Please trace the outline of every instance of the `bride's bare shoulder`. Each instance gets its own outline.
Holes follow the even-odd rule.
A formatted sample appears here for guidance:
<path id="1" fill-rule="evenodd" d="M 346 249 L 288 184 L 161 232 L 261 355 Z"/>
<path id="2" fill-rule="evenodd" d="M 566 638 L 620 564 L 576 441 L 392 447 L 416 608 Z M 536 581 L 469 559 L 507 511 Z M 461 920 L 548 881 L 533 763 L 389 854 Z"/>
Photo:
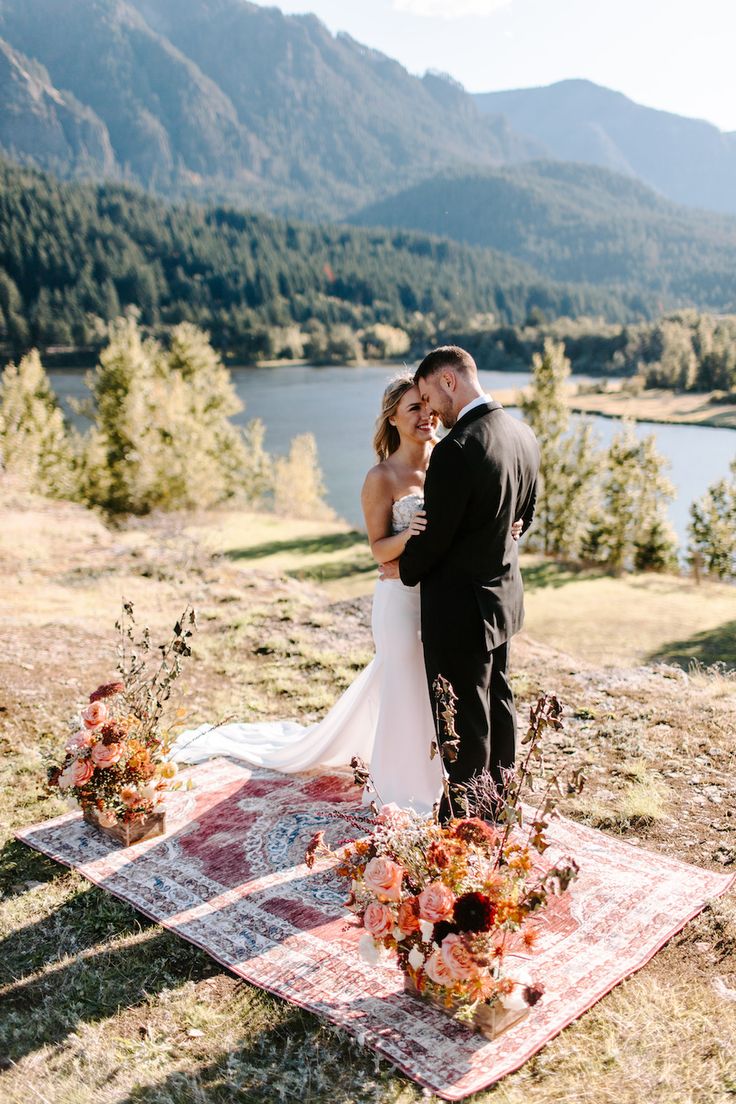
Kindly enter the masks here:
<path id="1" fill-rule="evenodd" d="M 362 492 L 363 496 L 368 496 L 372 498 L 387 497 L 393 500 L 394 474 L 386 461 L 382 461 L 370 468 L 365 477 Z"/>

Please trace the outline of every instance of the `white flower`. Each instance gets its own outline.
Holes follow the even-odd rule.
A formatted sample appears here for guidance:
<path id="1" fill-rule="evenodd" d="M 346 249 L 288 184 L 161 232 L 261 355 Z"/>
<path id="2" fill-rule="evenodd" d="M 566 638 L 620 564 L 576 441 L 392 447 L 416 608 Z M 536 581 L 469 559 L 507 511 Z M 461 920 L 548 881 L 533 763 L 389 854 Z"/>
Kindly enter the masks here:
<path id="1" fill-rule="evenodd" d="M 67 767 L 59 776 L 57 784 L 60 790 L 64 790 L 73 785 L 73 780 L 71 772 L 71 767 Z"/>
<path id="2" fill-rule="evenodd" d="M 419 923 L 420 933 L 422 941 L 426 943 L 430 941 L 432 937 L 434 929 L 434 925 L 432 922 L 420 919 Z"/>
<path id="3" fill-rule="evenodd" d="M 514 981 L 514 988 L 510 994 L 499 994 L 499 1000 L 502 1006 L 508 1011 L 523 1011 L 528 1005 L 524 997 L 524 989 L 532 983 L 531 975 L 527 969 L 522 967 L 514 970 L 514 976 L 512 977 L 508 974 L 503 975 Z"/>
<path id="4" fill-rule="evenodd" d="M 413 969 L 417 970 L 423 966 L 425 961 L 424 956 L 418 948 L 414 946 L 408 956 L 408 960 L 409 964 Z"/>
<path id="5" fill-rule="evenodd" d="M 523 995 L 523 986 L 516 983 L 511 993 L 500 993 L 498 999 L 504 1009 L 511 1012 L 516 1011 L 522 1011 L 527 1007 L 527 1003 Z"/>
<path id="6" fill-rule="evenodd" d="M 393 931 L 393 938 L 398 942 L 402 941 L 406 936 L 397 925 Z"/>
<path id="7" fill-rule="evenodd" d="M 383 946 L 379 943 L 366 931 L 360 939 L 358 947 L 360 956 L 368 965 L 375 966 L 379 964 L 385 957 L 385 952 Z"/>

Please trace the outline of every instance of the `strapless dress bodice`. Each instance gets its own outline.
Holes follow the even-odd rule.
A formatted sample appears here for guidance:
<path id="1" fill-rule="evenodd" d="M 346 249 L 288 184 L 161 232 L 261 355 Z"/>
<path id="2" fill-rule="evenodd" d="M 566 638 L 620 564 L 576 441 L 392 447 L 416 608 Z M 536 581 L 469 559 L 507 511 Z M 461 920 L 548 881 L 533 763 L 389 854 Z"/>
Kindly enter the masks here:
<path id="1" fill-rule="evenodd" d="M 423 496 L 414 493 L 403 496 L 394 502 L 392 508 L 392 533 L 396 534 L 406 529 L 410 523 L 413 516 L 417 511 L 423 508 L 424 502 Z"/>

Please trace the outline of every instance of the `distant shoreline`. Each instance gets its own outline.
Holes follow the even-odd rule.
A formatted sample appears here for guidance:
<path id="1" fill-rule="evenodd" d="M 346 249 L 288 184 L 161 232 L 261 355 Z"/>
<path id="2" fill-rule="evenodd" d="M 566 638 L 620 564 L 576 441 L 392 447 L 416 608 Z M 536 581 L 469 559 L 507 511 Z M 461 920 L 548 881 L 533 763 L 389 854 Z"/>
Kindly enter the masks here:
<path id="1" fill-rule="evenodd" d="M 736 430 L 736 402 L 723 402 L 715 401 L 712 393 L 677 393 L 662 389 L 647 390 L 634 395 L 616 389 L 600 393 L 580 394 L 572 389 L 568 397 L 568 405 L 571 411 L 576 413 L 597 415 L 614 419 L 628 418 L 638 422 L 648 422 L 661 424 L 705 426 Z M 517 405 L 518 391 L 496 391 L 493 396 L 505 405 Z"/>

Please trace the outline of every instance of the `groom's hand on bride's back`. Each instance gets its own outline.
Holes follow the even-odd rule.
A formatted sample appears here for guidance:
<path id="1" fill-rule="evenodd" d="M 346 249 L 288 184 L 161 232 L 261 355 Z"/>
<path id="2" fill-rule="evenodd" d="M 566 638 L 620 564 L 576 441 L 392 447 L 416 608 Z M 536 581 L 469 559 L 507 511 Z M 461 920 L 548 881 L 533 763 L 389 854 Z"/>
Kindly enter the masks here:
<path id="1" fill-rule="evenodd" d="M 511 535 L 514 540 L 518 541 L 523 531 L 524 523 L 522 519 L 519 519 L 512 524 L 511 529 Z"/>
<path id="2" fill-rule="evenodd" d="M 379 576 L 381 580 L 396 579 L 400 578 L 398 566 L 398 560 L 395 559 L 379 565 Z"/>

